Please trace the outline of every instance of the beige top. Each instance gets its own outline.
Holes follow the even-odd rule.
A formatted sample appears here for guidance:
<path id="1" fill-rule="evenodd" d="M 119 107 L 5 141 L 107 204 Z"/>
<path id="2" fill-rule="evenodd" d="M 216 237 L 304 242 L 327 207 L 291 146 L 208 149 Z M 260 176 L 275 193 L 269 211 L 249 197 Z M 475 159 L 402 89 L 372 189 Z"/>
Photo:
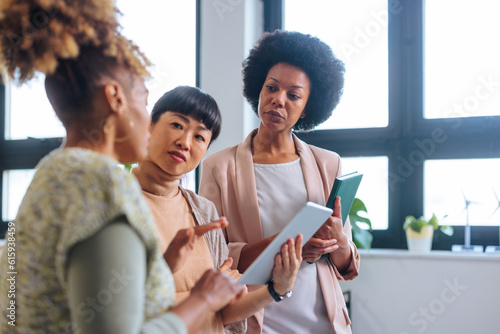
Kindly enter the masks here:
<path id="1" fill-rule="evenodd" d="M 192 192 L 179 187 L 179 191 L 173 198 L 142 191 L 150 207 L 156 222 L 162 252 L 165 252 L 178 230 L 205 224 L 218 218 L 214 205 L 209 201 L 198 196 Z M 207 269 L 219 268 L 227 258 L 228 254 L 227 246 L 221 231 L 217 230 L 204 234 L 205 238 L 199 238 L 187 263 L 174 274 L 176 290 L 176 303 L 184 300 L 196 283 Z M 200 333 L 246 333 L 246 321 L 239 322 L 224 328 L 220 312 L 217 312 L 207 317 Z M 145 186 L 154 181 L 154 188 L 159 190 L 157 193 L 161 193 L 162 178 L 156 174 L 159 170 L 145 162 L 133 171 L 143 188 L 152 188 Z"/>
<path id="2" fill-rule="evenodd" d="M 161 242 L 161 250 L 163 254 L 166 251 L 168 246 L 179 230 L 196 226 L 195 220 L 186 200 L 180 191 L 173 197 L 158 196 L 144 191 L 142 191 L 153 213 Z M 195 244 L 192 252 L 189 258 L 189 265 L 182 266 L 178 271 L 173 274 L 176 290 L 176 305 L 189 296 L 191 290 L 206 270 L 214 268 L 209 250 L 204 238 L 199 238 Z M 220 312 L 209 314 L 200 328 L 206 333 L 223 333 L 223 324 Z"/>

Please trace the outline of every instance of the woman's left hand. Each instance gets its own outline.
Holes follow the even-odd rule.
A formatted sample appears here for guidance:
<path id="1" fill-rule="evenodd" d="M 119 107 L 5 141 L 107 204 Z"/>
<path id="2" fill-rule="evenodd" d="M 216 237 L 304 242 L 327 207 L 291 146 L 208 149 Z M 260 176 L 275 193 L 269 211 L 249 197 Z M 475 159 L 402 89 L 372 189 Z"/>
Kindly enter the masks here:
<path id="1" fill-rule="evenodd" d="M 227 275 L 236 280 L 240 280 L 238 279 L 243 275 L 236 269 L 232 270 L 231 267 L 233 263 L 233 259 L 232 257 L 228 257 L 225 261 L 223 265 L 218 269 L 218 271 L 226 273 Z"/>
<path id="2" fill-rule="evenodd" d="M 223 272 L 234 280 L 237 281 L 241 278 L 242 274 L 236 269 L 231 269 L 233 263 L 233 259 L 232 257 L 228 257 L 224 263 L 218 270 L 219 272 Z M 243 294 L 248 293 L 248 290 L 246 286 L 245 287 Z"/>
<path id="3" fill-rule="evenodd" d="M 302 261 L 302 243 L 303 239 L 302 235 L 298 235 L 295 241 L 290 238 L 281 248 L 281 253 L 278 253 L 275 258 L 275 263 L 272 274 L 274 282 L 274 289 L 278 294 L 282 295 L 291 290 L 292 290 L 294 284 Z"/>
<path id="4" fill-rule="evenodd" d="M 325 240 L 334 239 L 339 239 L 339 237 L 343 235 L 343 226 L 341 212 L 341 201 L 340 203 L 341 198 L 337 197 L 334 202 L 334 209 L 333 213 L 320 228 L 314 235 L 314 237 Z"/>

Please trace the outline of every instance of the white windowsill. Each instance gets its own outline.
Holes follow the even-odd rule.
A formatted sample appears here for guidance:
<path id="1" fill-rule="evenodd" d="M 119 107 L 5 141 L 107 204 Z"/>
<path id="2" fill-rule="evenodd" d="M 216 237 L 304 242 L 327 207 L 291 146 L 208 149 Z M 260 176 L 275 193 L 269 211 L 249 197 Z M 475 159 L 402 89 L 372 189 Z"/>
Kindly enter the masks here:
<path id="1" fill-rule="evenodd" d="M 361 249 L 359 251 L 361 258 L 405 258 L 418 259 L 441 260 L 465 260 L 496 261 L 500 261 L 500 252 L 494 253 L 469 253 L 465 252 L 461 253 L 448 251 L 434 250 L 428 253 L 411 252 L 407 250 L 395 249 L 371 249 L 367 250 Z"/>

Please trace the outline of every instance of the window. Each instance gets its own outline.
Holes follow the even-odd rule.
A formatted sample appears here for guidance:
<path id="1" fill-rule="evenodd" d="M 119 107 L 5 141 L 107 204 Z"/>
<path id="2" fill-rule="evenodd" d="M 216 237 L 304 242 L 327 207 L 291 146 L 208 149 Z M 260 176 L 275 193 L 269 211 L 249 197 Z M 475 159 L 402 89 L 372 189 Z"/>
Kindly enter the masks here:
<path id="1" fill-rule="evenodd" d="M 45 76 L 39 73 L 36 78 L 22 86 L 12 85 L 8 84 L 6 94 L 7 99 L 6 106 L 6 114 L 5 139 L 10 140 L 17 140 L 26 139 L 29 137 L 37 138 L 62 137 L 66 134 L 64 128 L 52 109 L 45 92 L 44 85 Z"/>
<path id="2" fill-rule="evenodd" d="M 185 85 L 196 86 L 196 1 L 177 1 L 173 0 L 161 1 L 147 0 L 143 1 L 125 0 L 117 0 L 117 6 L 124 14 L 120 21 L 124 28 L 123 34 L 135 42 L 154 64 L 152 72 L 153 78 L 146 83 L 149 92 L 148 109 L 152 109 L 154 103 L 167 91 L 179 85 Z"/>
<path id="3" fill-rule="evenodd" d="M 40 75 L 26 86 L 17 87 L 8 83 L 0 86 L 0 171 L 2 175 L 0 182 L 2 202 L 0 209 L 3 224 L 0 228 L 1 233 L 5 228 L 5 222 L 14 218 L 23 195 L 34 173 L 33 169 L 41 158 L 61 144 L 61 137 L 65 135 L 64 129 L 55 115 L 46 97 L 43 85 L 44 75 Z M 146 84 L 150 92 L 148 110 L 152 109 L 154 103 L 164 93 L 178 85 L 197 86 L 197 0 L 181 1 L 168 0 L 160 2 L 149 0 L 139 2 L 131 0 L 117 0 L 117 5 L 123 15 L 120 19 L 123 29 L 123 34 L 134 41 L 155 65 L 152 71 L 152 78 Z M 184 182 L 189 187 L 194 188 L 194 172 Z"/>
<path id="4" fill-rule="evenodd" d="M 497 174 L 500 170 L 500 159 L 442 159 L 426 161 L 424 167 L 424 201 L 425 215 L 430 218 L 434 212 L 439 218 L 447 216 L 442 222 L 448 225 L 463 225 L 467 223 L 468 216 L 470 225 L 479 225 L 500 226 L 500 178 Z"/>
<path id="5" fill-rule="evenodd" d="M 387 127 L 388 121 L 388 5 L 386 0 L 340 1 L 318 0 L 311 2 L 296 0 L 285 0 L 284 29 L 298 31 L 318 37 L 330 46 L 337 57 L 343 61 L 346 67 L 344 93 L 340 102 L 330 119 L 318 126 L 317 130 L 359 128 Z M 367 157 L 365 158 L 344 158 L 344 173 L 356 170 L 364 174 L 358 195 L 365 203 L 372 219 L 373 229 L 388 229 L 388 205 L 387 196 L 388 166 L 386 157 Z M 371 166 L 374 170 L 368 170 L 365 166 Z"/>
<path id="6" fill-rule="evenodd" d="M 387 0 L 373 0 L 343 1 L 319 0 L 312 1 L 294 0 L 286 0 L 284 14 L 284 29 L 298 31 L 316 36 L 331 46 L 336 56 L 344 62 L 346 68 L 344 92 L 340 102 L 331 118 L 317 128 L 319 129 L 363 128 L 370 127 L 384 127 L 388 125 L 388 50 L 387 43 L 388 17 Z"/>
<path id="7" fill-rule="evenodd" d="M 315 35 L 331 45 L 333 50 L 346 63 L 346 84 L 343 98 L 330 120 L 314 132 L 299 135 L 308 143 L 335 151 L 343 157 L 345 172 L 357 170 L 367 175 L 362 182 L 358 195 L 367 205 L 370 217 L 375 226 L 373 248 L 406 248 L 402 224 L 406 215 L 448 215 L 443 223 L 455 225 L 455 234 L 451 237 L 437 235 L 432 249 L 451 249 L 451 244 L 463 244 L 465 217 L 464 210 L 466 198 L 472 201 L 469 207 L 472 243 L 485 246 L 499 244 L 500 209 L 499 205 L 500 191 L 499 159 L 500 155 L 500 112 L 500 68 L 497 61 L 500 55 L 499 24 L 493 15 L 498 12 L 497 3 L 486 0 L 475 2 L 473 7 L 468 2 L 409 0 L 362 1 L 313 1 L 283 0 L 265 8 L 266 30 L 285 28 Z M 369 207 L 388 208 L 386 215 L 381 211 L 373 212 Z M 372 89 L 376 98 L 372 98 L 367 89 Z M 375 112 L 378 123 L 370 120 Z"/>
<path id="8" fill-rule="evenodd" d="M 473 3 L 456 5 L 456 1 L 449 0 L 427 1 L 425 5 L 425 39 L 424 44 L 425 84 L 425 118 L 437 118 L 491 116 L 500 115 L 500 68 L 497 63 L 500 58 L 500 43 L 498 39 L 500 24 L 496 14 L 500 8 L 498 4 L 489 0 L 478 0 Z M 449 15 L 452 7 L 454 15 Z M 447 24 L 442 24 L 445 16 Z"/>
<path id="9" fill-rule="evenodd" d="M 19 206 L 26 191 L 33 177 L 35 170 L 13 170 L 11 171 L 4 171 L 3 176 L 3 194 L 5 194 L 2 205 L 4 209 L 2 219 L 4 221 L 11 221 L 15 219 Z"/>
<path id="10" fill-rule="evenodd" d="M 388 160 L 386 156 L 380 157 L 352 157 L 342 158 L 342 168 L 343 174 L 358 171 L 362 171 L 363 176 L 362 181 L 357 192 L 356 196 L 363 201 L 365 205 L 372 224 L 372 229 L 388 229 L 388 223 Z M 365 167 L 370 165 L 370 169 Z"/>

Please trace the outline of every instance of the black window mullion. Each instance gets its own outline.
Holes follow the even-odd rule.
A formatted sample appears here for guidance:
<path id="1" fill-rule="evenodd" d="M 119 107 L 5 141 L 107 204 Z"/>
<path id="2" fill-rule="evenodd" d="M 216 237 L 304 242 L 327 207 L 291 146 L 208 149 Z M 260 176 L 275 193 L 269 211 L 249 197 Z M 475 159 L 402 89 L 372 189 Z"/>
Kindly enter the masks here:
<path id="1" fill-rule="evenodd" d="M 412 37 L 409 33 L 412 24 L 407 4 L 389 0 L 388 6 L 389 12 L 388 46 L 389 50 L 389 126 L 393 128 L 396 139 L 390 147 L 387 155 L 389 159 L 388 201 L 389 205 L 388 220 L 388 230 L 373 231 L 374 236 L 373 247 L 378 248 L 407 248 L 401 223 L 409 210 L 417 210 L 415 201 L 408 201 L 408 189 L 416 184 L 418 172 L 413 166 L 409 170 L 405 162 L 407 161 L 406 150 L 408 143 L 407 135 L 411 124 L 409 120 L 412 106 L 408 102 L 412 92 L 408 85 L 411 79 L 407 69 L 411 61 L 412 47 Z M 410 192 L 412 199 L 414 192 Z M 397 11 L 391 10 L 398 7 Z"/>
<path id="2" fill-rule="evenodd" d="M 263 0 L 264 4 L 264 31 L 269 32 L 273 31 L 277 29 L 283 29 L 283 0 Z"/>
<path id="3" fill-rule="evenodd" d="M 5 106 L 5 85 L 0 81 L 0 221 L 2 223 L 0 227 L 0 238 L 3 238 L 4 232 L 7 226 L 4 226 L 3 217 L 3 174 L 6 168 L 5 167 L 6 157 L 4 156 L 5 138 L 5 111 L 6 113 Z"/>
<path id="4" fill-rule="evenodd" d="M 0 191 L 1 195 L 0 212 L 1 221 L 0 230 L 0 238 L 4 236 L 7 222 L 3 221 L 3 206 L 4 198 L 9 195 L 4 193 L 3 184 L 3 178 L 4 172 L 8 170 L 33 169 L 43 157 L 53 150 L 60 146 L 62 142 L 62 138 L 51 138 L 41 139 L 29 138 L 25 140 L 6 140 L 5 135 L 5 130 L 6 124 L 5 122 L 7 110 L 6 105 L 6 89 L 3 83 L 0 87 L 0 173 Z"/>

